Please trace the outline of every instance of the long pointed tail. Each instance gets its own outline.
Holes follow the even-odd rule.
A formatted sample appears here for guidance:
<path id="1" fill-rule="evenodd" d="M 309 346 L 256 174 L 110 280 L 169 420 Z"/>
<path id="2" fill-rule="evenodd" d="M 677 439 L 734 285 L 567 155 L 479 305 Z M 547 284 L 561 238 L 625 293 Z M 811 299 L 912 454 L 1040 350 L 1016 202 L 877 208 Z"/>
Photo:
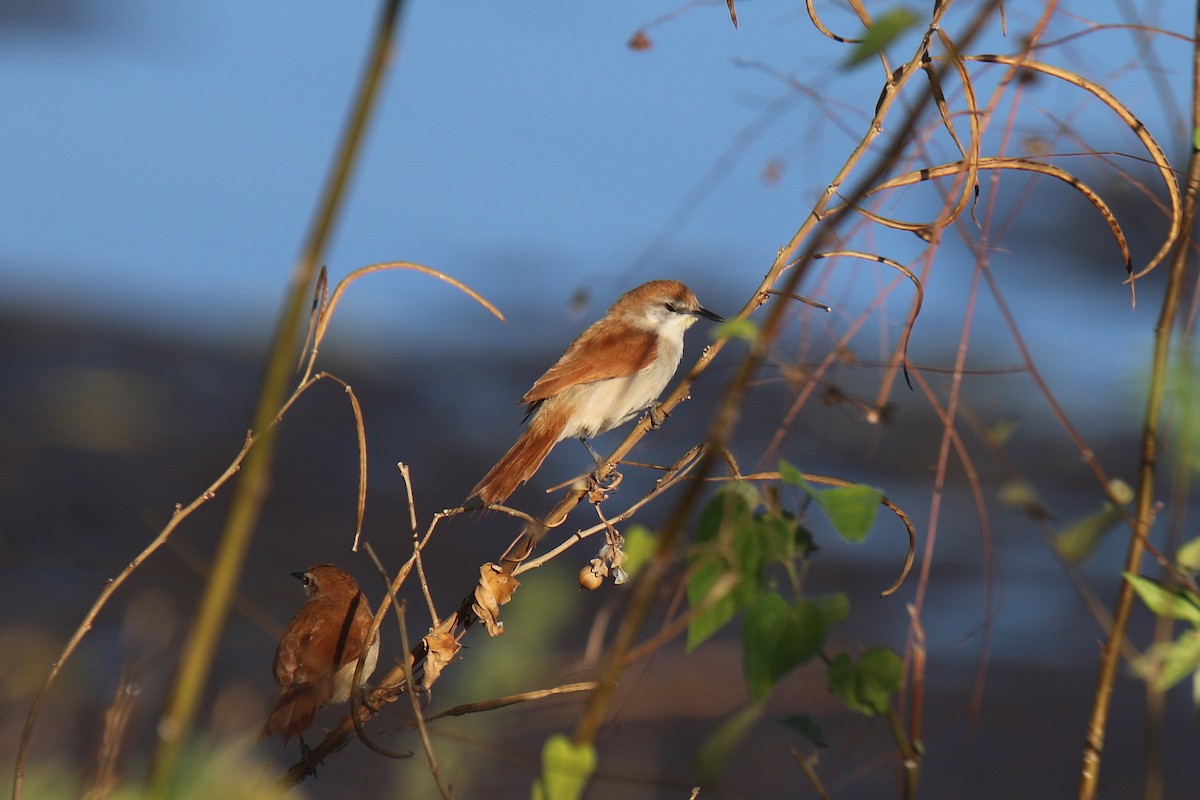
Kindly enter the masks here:
<path id="1" fill-rule="evenodd" d="M 479 496 L 485 504 L 502 503 L 523 483 L 534 475 L 557 442 L 561 440 L 566 421 L 566 415 L 557 409 L 544 404 L 535 415 L 524 433 L 501 459 L 474 488 L 468 498 Z"/>

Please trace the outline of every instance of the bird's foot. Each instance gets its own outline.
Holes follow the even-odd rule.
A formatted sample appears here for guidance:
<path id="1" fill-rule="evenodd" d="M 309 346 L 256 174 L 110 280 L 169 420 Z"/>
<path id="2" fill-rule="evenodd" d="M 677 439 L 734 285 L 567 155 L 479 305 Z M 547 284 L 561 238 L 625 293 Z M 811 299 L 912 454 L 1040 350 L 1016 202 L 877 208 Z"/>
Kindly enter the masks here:
<path id="1" fill-rule="evenodd" d="M 312 755 L 312 749 L 307 745 L 302 734 L 298 736 L 301 754 L 301 758 L 310 774 L 317 779 L 317 767 L 320 763 L 320 759 L 314 759 Z"/>
<path id="2" fill-rule="evenodd" d="M 614 469 L 606 476 L 602 477 L 597 473 L 592 474 L 588 487 L 588 498 L 591 503 L 598 504 L 604 500 L 611 492 L 615 491 L 623 479 L 623 475 Z"/>
<path id="3" fill-rule="evenodd" d="M 661 403 L 656 402 L 651 404 L 647 410 L 650 421 L 650 428 L 655 429 L 664 424 L 668 416 L 667 412 L 664 411 Z"/>

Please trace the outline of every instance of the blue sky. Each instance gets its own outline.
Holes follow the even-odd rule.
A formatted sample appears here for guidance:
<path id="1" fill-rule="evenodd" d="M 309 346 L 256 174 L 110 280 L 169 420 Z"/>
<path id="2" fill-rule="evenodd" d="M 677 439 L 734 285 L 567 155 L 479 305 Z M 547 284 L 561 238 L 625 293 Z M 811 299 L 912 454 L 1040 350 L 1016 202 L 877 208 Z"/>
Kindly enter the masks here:
<path id="1" fill-rule="evenodd" d="M 7 264 L 10 297 L 45 299 L 153 323 L 218 328 L 273 313 L 315 202 L 358 75 L 376 4 L 210 3 L 171 7 L 126 1 L 113 19 L 77 32 L 59 27 L 18 29 L 0 47 L 0 92 L 10 110 L 0 134 L 5 179 L 0 190 L 0 256 Z M 642 54 L 624 46 L 631 33 L 669 7 L 628 2 L 563 8 L 556 4 L 409 4 L 401 55 L 388 81 L 328 264 L 333 277 L 374 261 L 410 259 L 451 272 L 492 294 L 515 282 L 542 281 L 561 298 L 584 276 L 633 283 L 621 277 L 724 148 L 781 89 L 776 81 L 731 65 L 733 55 L 770 59 L 771 31 L 750 24 L 735 32 L 721 6 L 700 7 L 649 33 L 657 46 Z M 786 208 L 746 229 L 715 205 L 678 236 L 681 253 L 741 252 L 762 264 L 786 234 L 799 200 L 790 191 Z M 735 180 L 761 196 L 761 158 L 739 166 Z M 387 277 L 374 289 L 402 303 L 405 278 Z M 367 314 L 387 314 L 364 299 Z"/>
<path id="2" fill-rule="evenodd" d="M 694 284 L 730 286 L 733 296 L 701 299 L 727 313 L 738 308 L 854 143 L 829 117 L 859 132 L 878 92 L 879 66 L 841 70 L 846 48 L 816 34 L 800 5 L 773 1 L 739 4 L 740 30 L 733 29 L 723 2 L 686 5 L 624 1 L 600 3 L 409 3 L 399 58 L 389 78 L 327 264 L 334 280 L 359 266 L 387 260 L 413 260 L 461 277 L 517 316 L 551 303 L 559 320 L 573 290 L 593 287 L 603 303 L 646 277 L 677 277 Z M 9 110 L 0 129 L 0 270 L 5 276 L 3 305 L 46 306 L 205 335 L 260 335 L 273 318 L 328 167 L 377 11 L 376 3 L 216 2 L 168 6 L 143 0 L 111 2 L 102 13 L 74 0 L 55 0 L 39 24 L 10 24 L 0 35 L 0 94 Z M 367 341 L 386 341 L 420 326 L 452 340 L 480 316 L 449 289 L 426 286 L 413 276 L 386 275 L 351 293 L 337 322 Z M 1153 126 L 1156 103 L 1141 72 L 1099 58 L 1099 71 Z M 993 31 L 979 49 L 1011 50 L 1041 4 L 1008 4 L 1008 39 Z M 1043 129 L 1071 90 L 1042 83 L 1024 126 Z M 1092 36 L 1055 52 L 1070 65 L 1088 60 L 1106 40 Z M 1172 86 L 1186 85 L 1187 62 L 1172 63 L 1171 43 L 1157 40 Z M 821 102 L 788 92 L 783 81 L 750 61 L 819 89 Z M 832 3 L 825 20 L 849 36 L 857 27 Z M 1166 3 L 1166 19 L 1147 19 L 1186 28 L 1182 3 Z M 637 53 L 625 44 L 643 26 L 654 47 Z M 1087 110 L 1078 119 L 1115 129 L 1111 116 Z M 777 182 L 763 181 L 770 164 L 782 168 Z M 1128 33 L 1110 38 L 1128 50 Z M 1115 12 L 1092 5 L 1093 18 Z M 1110 292 L 1125 302 L 1116 280 Z"/>

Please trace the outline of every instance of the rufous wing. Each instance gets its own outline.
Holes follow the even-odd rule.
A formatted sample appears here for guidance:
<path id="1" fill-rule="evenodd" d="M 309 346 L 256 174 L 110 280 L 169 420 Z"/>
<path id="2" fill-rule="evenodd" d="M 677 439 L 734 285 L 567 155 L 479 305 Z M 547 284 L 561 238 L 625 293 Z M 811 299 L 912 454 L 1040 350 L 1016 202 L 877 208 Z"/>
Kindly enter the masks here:
<path id="1" fill-rule="evenodd" d="M 535 404 L 574 386 L 612 378 L 627 377 L 652 364 L 657 356 L 657 335 L 653 332 L 625 325 L 618 326 L 609 324 L 602 328 L 595 324 L 583 332 L 568 348 L 562 357 L 540 377 L 522 399 L 523 404 Z"/>

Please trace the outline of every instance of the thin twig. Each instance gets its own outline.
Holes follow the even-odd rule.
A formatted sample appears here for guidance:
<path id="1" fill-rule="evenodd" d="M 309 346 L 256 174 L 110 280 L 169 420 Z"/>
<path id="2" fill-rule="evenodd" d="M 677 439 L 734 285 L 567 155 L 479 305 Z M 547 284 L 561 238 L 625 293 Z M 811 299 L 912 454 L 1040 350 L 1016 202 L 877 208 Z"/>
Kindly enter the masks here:
<path id="1" fill-rule="evenodd" d="M 790 746 L 789 751 L 805 775 L 820 800 L 829 800 L 829 795 L 815 770 L 796 746 Z"/>
<path id="2" fill-rule="evenodd" d="M 417 520 L 414 497 L 409 466 L 402 462 L 398 462 L 397 467 L 401 474 L 405 486 L 408 505 L 413 546 L 413 558 L 417 572 L 419 581 L 430 615 L 430 619 L 434 621 L 440 619 L 434 603 L 428 581 L 424 572 L 418 537 Z"/>
<path id="3" fill-rule="evenodd" d="M 682 479 L 694 468 L 703 449 L 702 445 L 697 445 L 681 456 L 647 494 L 619 514 L 609 519 L 609 523 L 619 523 L 628 519 L 644 506 L 668 490 Z M 542 566 L 573 546 L 579 541 L 606 529 L 605 525 L 601 523 L 577 532 L 567 539 L 538 558 L 525 561 L 513 569 L 513 574 L 517 575 Z"/>
<path id="4" fill-rule="evenodd" d="M 591 690 L 595 688 L 597 682 L 591 681 L 568 684 L 548 689 L 535 690 L 474 703 L 460 704 L 440 713 L 427 717 L 424 721 L 429 722 L 444 718 L 490 711 L 516 704 L 535 701 L 558 695 Z"/>
<path id="5" fill-rule="evenodd" d="M 396 615 L 400 633 L 403 656 L 401 660 L 415 721 L 427 758 L 432 776 L 443 800 L 449 800 L 452 794 L 442 780 L 430 738 L 425 723 L 413 676 L 410 654 L 410 647 L 404 613 L 404 601 L 397 598 L 388 579 L 386 571 L 372 549 L 368 549 L 368 554 L 379 571 L 396 610 Z"/>

